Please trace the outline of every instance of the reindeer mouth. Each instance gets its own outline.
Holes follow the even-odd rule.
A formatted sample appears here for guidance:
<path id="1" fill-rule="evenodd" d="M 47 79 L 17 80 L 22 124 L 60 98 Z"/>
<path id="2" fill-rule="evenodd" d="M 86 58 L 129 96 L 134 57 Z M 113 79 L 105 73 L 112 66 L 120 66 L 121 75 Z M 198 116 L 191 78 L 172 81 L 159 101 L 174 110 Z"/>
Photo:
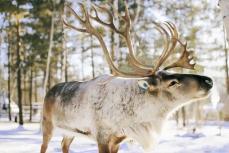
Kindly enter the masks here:
<path id="1" fill-rule="evenodd" d="M 199 85 L 199 90 L 195 96 L 195 98 L 205 98 L 209 97 L 210 93 L 211 95 L 211 90 L 213 86 L 213 82 L 211 78 L 203 76 L 201 76 L 201 80 L 199 80 L 200 84 Z"/>
<path id="2" fill-rule="evenodd" d="M 209 97 L 211 93 L 210 91 L 200 91 L 195 95 L 193 100 L 198 100 L 205 99 Z"/>
<path id="3" fill-rule="evenodd" d="M 201 85 L 200 90 L 196 95 L 195 98 L 199 98 L 197 99 L 202 98 L 206 98 L 210 96 L 211 95 L 211 91 L 213 90 L 211 90 L 213 86 L 209 87 L 211 86 L 208 85 L 203 87 Z"/>

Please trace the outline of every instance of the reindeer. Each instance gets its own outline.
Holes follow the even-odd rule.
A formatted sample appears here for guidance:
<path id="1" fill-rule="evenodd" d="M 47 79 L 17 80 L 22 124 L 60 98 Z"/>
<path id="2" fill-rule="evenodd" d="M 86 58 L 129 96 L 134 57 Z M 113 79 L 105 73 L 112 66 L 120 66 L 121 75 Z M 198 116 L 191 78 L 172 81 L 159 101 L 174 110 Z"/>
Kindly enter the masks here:
<path id="1" fill-rule="evenodd" d="M 44 100 L 42 125 L 43 129 L 43 142 L 40 152 L 45 153 L 54 130 L 56 128 L 65 130 L 62 142 L 62 151 L 65 153 L 69 152 L 69 147 L 75 136 L 86 136 L 98 142 L 99 153 L 117 153 L 119 149 L 119 144 L 125 139 L 135 139 L 146 150 L 152 148 L 156 143 L 168 116 L 175 110 L 198 99 L 206 97 L 209 93 L 213 85 L 211 78 L 204 76 L 189 74 L 170 73 L 166 70 L 176 67 L 194 69 L 194 64 L 190 63 L 193 58 L 192 52 L 187 50 L 187 44 L 183 44 L 178 37 L 178 32 L 174 24 L 170 22 L 154 23 L 156 28 L 162 35 L 164 39 L 164 48 L 161 55 L 154 66 L 149 66 L 140 62 L 136 57 L 133 48 L 130 34 L 131 22 L 127 4 L 125 2 L 125 15 L 120 17 L 125 23 L 123 29 L 119 29 L 115 26 L 112 13 L 104 6 L 93 5 L 92 8 L 94 15 L 90 14 L 83 4 L 79 4 L 83 16 L 79 16 L 71 7 L 66 6 L 67 10 L 75 16 L 84 28 L 79 28 L 63 20 L 64 24 L 68 27 L 78 31 L 90 34 L 97 38 L 102 48 L 108 63 L 115 75 L 103 75 L 88 81 L 82 82 L 76 82 L 78 81 L 60 83 L 51 88 L 46 95 Z M 111 59 L 108 49 L 100 32 L 92 25 L 92 21 L 103 25 L 111 29 L 122 36 L 125 40 L 127 44 L 131 63 L 134 70 L 131 72 L 126 72 L 119 70 Z M 179 42 L 182 49 L 182 53 L 179 59 L 175 62 L 167 66 L 161 71 L 160 68 L 164 62 L 171 54 Z M 109 22 L 99 18 L 98 11 L 106 13 L 110 19 Z"/>

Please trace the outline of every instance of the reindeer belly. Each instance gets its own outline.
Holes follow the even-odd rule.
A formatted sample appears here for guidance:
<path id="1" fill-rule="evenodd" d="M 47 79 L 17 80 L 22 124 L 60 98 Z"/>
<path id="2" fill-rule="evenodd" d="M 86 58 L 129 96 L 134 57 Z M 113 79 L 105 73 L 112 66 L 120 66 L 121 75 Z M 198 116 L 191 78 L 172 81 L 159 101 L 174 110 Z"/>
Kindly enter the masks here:
<path id="1" fill-rule="evenodd" d="M 89 107 L 81 105 L 81 106 L 76 108 L 76 107 L 73 102 L 71 105 L 69 102 L 69 105 L 67 105 L 60 107 L 58 106 L 55 113 L 54 120 L 54 126 L 62 130 L 64 135 L 70 135 L 70 136 L 74 135 L 78 135 L 78 134 L 94 138 L 95 128 L 95 124 L 94 119 L 92 114 L 91 116 L 91 111 Z M 60 105 L 61 105 L 61 103 L 57 104 Z"/>

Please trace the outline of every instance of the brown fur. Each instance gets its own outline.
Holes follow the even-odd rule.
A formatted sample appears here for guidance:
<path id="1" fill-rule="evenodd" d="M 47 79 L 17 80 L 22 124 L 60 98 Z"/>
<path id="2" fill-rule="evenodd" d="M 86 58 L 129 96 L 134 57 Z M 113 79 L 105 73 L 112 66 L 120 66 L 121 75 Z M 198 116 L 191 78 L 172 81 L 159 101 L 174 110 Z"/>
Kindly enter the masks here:
<path id="1" fill-rule="evenodd" d="M 61 145 L 62 147 L 62 152 L 64 153 L 68 153 L 69 151 L 70 144 L 71 144 L 74 138 L 75 137 L 65 137 L 67 136 L 63 137 Z"/>
<path id="2" fill-rule="evenodd" d="M 54 98 L 49 98 L 45 100 L 43 112 L 43 119 L 42 123 L 43 135 L 43 144 L 42 142 L 40 153 L 45 153 L 47 149 L 49 143 L 53 134 L 53 124 L 52 117 L 53 111 L 55 107 Z M 127 137 L 125 136 L 119 136 L 121 137 L 115 136 L 110 136 L 109 141 L 105 144 L 98 144 L 99 153 L 117 153 L 119 149 L 119 144 Z M 63 137 L 61 145 L 62 147 L 62 151 L 63 153 L 67 153 L 69 152 L 69 148 L 74 138 L 75 137 L 65 137 L 67 136 Z M 77 129 L 73 129 L 74 131 L 83 134 L 88 135 L 92 132 L 88 131 L 81 131 Z M 65 128 L 66 130 L 66 127 Z"/>
<path id="3" fill-rule="evenodd" d="M 98 144 L 99 153 L 110 153 L 109 150 L 108 144 Z"/>
<path id="4" fill-rule="evenodd" d="M 52 98 L 49 99 L 45 101 L 47 102 L 45 102 L 43 108 L 44 106 L 43 113 L 42 129 L 43 131 L 43 142 L 41 148 L 40 153 L 45 153 L 47 149 L 49 141 L 50 141 L 53 133 L 53 128 L 54 128 L 52 120 L 52 116 L 54 105 L 54 101 L 53 103 L 54 99 Z"/>
<path id="5" fill-rule="evenodd" d="M 74 132 L 85 135 L 91 135 L 91 131 L 83 131 L 76 128 L 73 129 L 63 125 L 58 125 L 58 127 L 64 129 Z"/>
<path id="6" fill-rule="evenodd" d="M 119 149 L 119 144 L 127 137 L 125 136 L 119 136 L 121 137 L 115 136 L 111 136 L 108 143 L 106 144 L 98 144 L 99 153 L 117 153 Z"/>
<path id="7" fill-rule="evenodd" d="M 208 94 L 208 92 L 212 87 L 212 81 L 210 78 L 203 76 L 183 74 L 168 74 L 162 71 L 161 74 L 157 74 L 161 77 L 160 84 L 153 83 L 158 86 L 158 89 L 152 87 L 146 94 L 141 93 L 139 86 L 136 86 L 139 80 L 120 80 L 117 77 L 117 80 L 124 85 L 122 90 L 120 89 L 123 87 L 116 84 L 116 80 L 109 85 L 105 84 L 96 87 L 96 92 L 92 94 L 88 97 L 84 97 L 89 90 L 88 82 L 84 83 L 80 88 L 78 83 L 74 83 L 59 84 L 55 86 L 47 93 L 44 104 L 42 125 L 43 127 L 43 141 L 40 152 L 45 153 L 53 133 L 54 124 L 52 119 L 58 117 L 58 121 L 62 121 L 68 117 L 65 116 L 68 109 L 75 112 L 74 109 L 88 107 L 87 103 L 84 103 L 87 98 L 92 101 L 91 103 L 92 107 L 88 110 L 100 111 L 101 108 L 105 107 L 103 115 L 108 115 L 107 119 L 112 119 L 110 116 L 114 115 L 118 117 L 117 123 L 122 120 L 122 117 L 118 116 L 119 113 L 132 118 L 126 122 L 131 124 L 133 122 L 132 117 L 137 121 L 138 125 L 135 127 L 130 127 L 130 133 L 136 134 L 137 139 L 139 139 L 144 147 L 148 147 L 150 140 L 149 142 L 142 140 L 141 130 L 146 138 L 152 129 L 151 124 L 151 116 L 146 115 L 147 119 L 142 118 L 141 114 L 139 119 L 134 116 L 142 111 L 133 111 L 142 104 L 148 104 L 142 108 L 144 112 L 145 107 L 148 114 L 148 110 L 146 107 L 155 105 L 157 108 L 151 110 L 157 110 L 153 117 L 160 117 L 160 119 L 155 127 L 156 127 L 156 133 L 160 133 L 160 129 L 158 130 L 162 125 L 162 123 L 170 111 L 179 105 L 184 104 L 179 101 L 179 96 L 182 96 L 180 100 L 188 100 L 192 98 L 199 98 Z M 55 122 L 55 126 L 81 134 L 97 138 L 99 153 L 117 153 L 119 149 L 119 145 L 127 136 L 119 136 L 115 135 L 120 131 L 113 131 L 109 129 L 106 131 L 107 126 L 103 126 L 103 120 L 98 118 L 103 117 L 99 112 L 97 118 L 93 118 L 98 125 L 91 124 L 98 130 L 93 133 L 93 131 L 90 127 L 79 129 L 75 127 L 67 127 L 69 126 L 60 122 Z M 74 138 L 73 136 L 65 137 L 62 139 L 62 149 L 63 153 L 68 153 L 70 144 L 71 144 Z M 117 91 L 123 91 L 120 95 L 117 108 L 116 105 L 112 105 L 112 113 L 106 103 L 111 99 L 112 104 L 116 99 L 108 98 L 108 96 L 115 97 L 120 93 L 114 93 Z M 165 80 L 174 80 L 175 77 L 180 82 L 170 86 L 170 82 Z M 110 127 L 113 126 L 121 128 L 110 122 Z M 156 104 L 155 102 L 162 100 L 162 104 Z M 84 105 L 80 107 L 81 103 L 77 102 L 80 99 Z M 77 96 L 79 96 L 79 99 L 70 99 Z M 169 104 L 174 100 L 174 106 Z M 150 103 L 147 103 L 143 100 L 149 100 Z M 155 139 L 151 136 L 150 136 L 149 140 Z M 77 114 L 70 114 L 70 117 Z M 152 96 L 152 101 L 148 98 Z M 147 124 L 142 124 L 143 120 Z M 134 101 L 138 98 L 138 102 Z M 74 107 L 71 110 L 70 106 Z M 165 100 L 169 103 L 163 102 Z M 78 118 L 81 119 L 82 115 Z M 72 87 L 73 84 L 76 87 Z"/>

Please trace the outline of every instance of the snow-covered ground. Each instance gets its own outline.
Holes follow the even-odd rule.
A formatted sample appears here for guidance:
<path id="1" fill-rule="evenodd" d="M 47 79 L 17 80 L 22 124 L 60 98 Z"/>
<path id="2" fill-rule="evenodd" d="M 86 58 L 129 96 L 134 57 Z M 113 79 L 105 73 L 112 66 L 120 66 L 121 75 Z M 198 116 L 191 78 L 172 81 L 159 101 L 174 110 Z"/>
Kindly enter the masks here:
<path id="1" fill-rule="evenodd" d="M 222 134 L 220 137 L 218 127 L 213 123 L 209 123 L 202 127 L 201 129 L 197 130 L 197 134 L 192 134 L 185 130 L 177 129 L 172 122 L 171 122 L 167 128 L 166 127 L 162 136 L 159 143 L 153 152 L 154 153 L 229 153 L 229 122 L 224 123 L 222 129 Z M 42 138 L 41 134 L 39 131 L 39 124 L 26 124 L 23 126 L 18 126 L 18 124 L 12 123 L 2 122 L 0 125 L 0 153 L 38 153 L 40 146 Z M 88 140 L 84 138 L 75 138 L 71 147 L 71 153 L 97 153 L 97 147 L 94 141 Z M 60 135 L 56 134 L 52 139 L 49 146 L 48 151 L 50 153 L 61 153 L 60 144 L 62 139 Z M 120 153 L 139 153 L 143 152 L 140 146 L 132 144 L 128 144 L 124 143 L 121 147 Z"/>

